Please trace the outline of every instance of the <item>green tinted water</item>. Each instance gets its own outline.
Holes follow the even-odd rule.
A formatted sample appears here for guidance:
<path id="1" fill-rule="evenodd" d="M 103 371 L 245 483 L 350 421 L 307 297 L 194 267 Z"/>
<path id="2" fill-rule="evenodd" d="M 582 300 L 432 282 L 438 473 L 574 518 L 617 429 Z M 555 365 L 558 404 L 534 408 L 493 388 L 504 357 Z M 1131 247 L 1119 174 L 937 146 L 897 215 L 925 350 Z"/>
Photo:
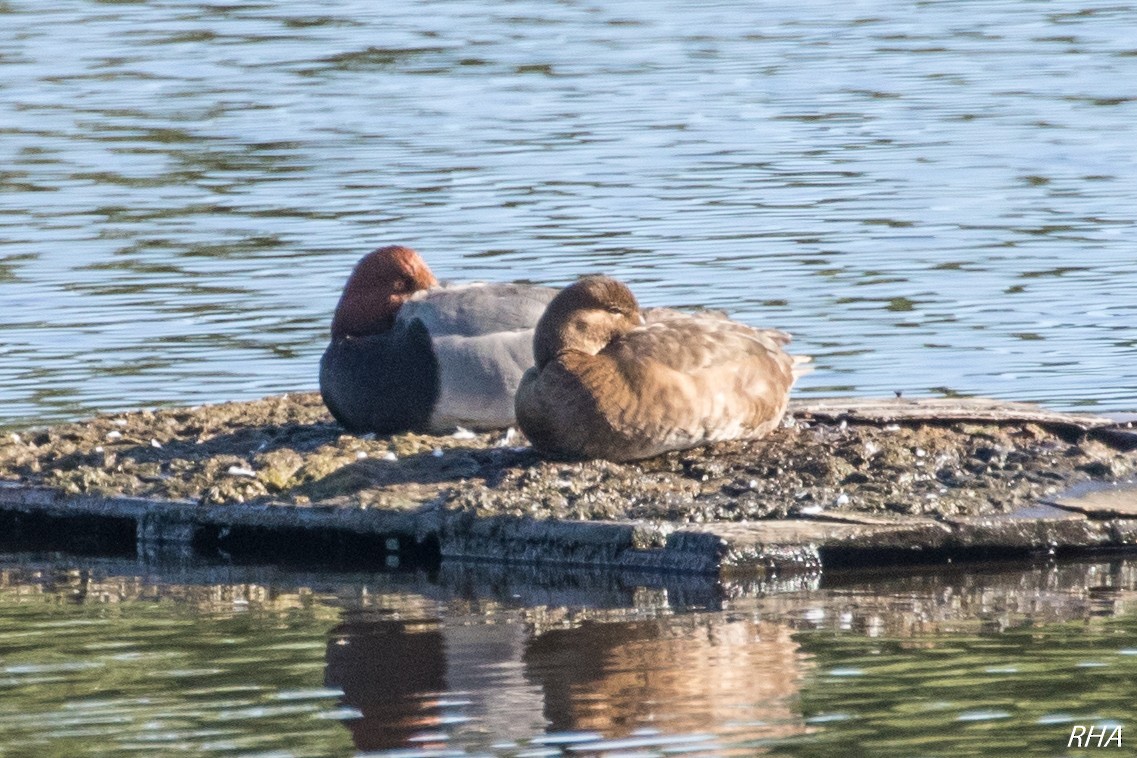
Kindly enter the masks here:
<path id="1" fill-rule="evenodd" d="M 287 600 L 243 601 L 241 587 L 162 588 L 133 578 L 100 582 L 61 568 L 46 585 L 22 572 L 4 574 L 0 600 L 0 743 L 10 755 L 166 754 L 185 751 L 228 754 L 284 749 L 295 755 L 334 755 L 348 750 L 351 741 L 343 729 L 329 728 L 326 719 L 338 719 L 337 692 L 321 688 L 327 632 L 335 610 L 294 595 Z"/>
<path id="2" fill-rule="evenodd" d="M 811 744 L 797 745 L 790 753 L 797 755 L 840 755 L 850 745 L 857 745 L 869 756 L 957 755 L 1063 755 L 1074 725 L 1133 728 L 1133 703 L 1137 693 L 1137 622 L 1130 618 L 1082 620 L 985 633 L 962 632 L 910 639 L 885 638 L 870 641 L 849 636 L 810 640 L 805 646 L 815 657 L 819 673 L 814 686 L 803 691 L 803 709 L 813 714 L 809 723 L 826 726 Z"/>
<path id="3" fill-rule="evenodd" d="M 393 751 L 399 755 L 738 755 L 835 756 L 1084 755 L 1065 746 L 1075 725 L 1132 728 L 1132 704 L 1137 700 L 1137 564 L 1118 561 L 881 577 L 833 577 L 723 586 L 694 580 L 565 575 L 445 568 L 438 574 L 295 574 L 267 569 L 141 569 L 131 562 L 9 556 L 0 568 L 0 743 L 4 755 L 262 755 L 331 756 Z"/>

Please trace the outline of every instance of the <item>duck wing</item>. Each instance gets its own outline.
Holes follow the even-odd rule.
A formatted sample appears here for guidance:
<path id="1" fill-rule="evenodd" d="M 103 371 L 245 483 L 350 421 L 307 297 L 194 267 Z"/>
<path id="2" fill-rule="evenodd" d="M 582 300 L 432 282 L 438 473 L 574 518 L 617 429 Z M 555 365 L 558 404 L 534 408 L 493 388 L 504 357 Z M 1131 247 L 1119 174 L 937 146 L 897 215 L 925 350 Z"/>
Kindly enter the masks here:
<path id="1" fill-rule="evenodd" d="M 610 400 L 595 392 L 603 414 L 627 440 L 642 440 L 633 457 L 720 440 L 761 437 L 776 426 L 783 415 L 796 374 L 794 358 L 782 350 L 789 338 L 784 332 L 754 328 L 718 316 L 672 312 L 647 318 L 648 323 L 619 337 L 597 356 L 607 358 L 619 379 L 610 386 Z"/>
<path id="2" fill-rule="evenodd" d="M 604 351 L 621 362 L 650 363 L 686 374 L 696 374 L 705 370 L 713 370 L 741 363 L 768 360 L 771 364 L 762 368 L 779 373 L 792 370 L 796 360 L 783 349 L 792 340 L 789 334 L 780 330 L 757 328 L 731 320 L 717 312 L 689 313 L 661 308 L 644 311 L 645 325 L 627 333 L 611 343 Z"/>
<path id="3" fill-rule="evenodd" d="M 532 343 L 534 326 L 557 291 L 552 288 L 521 284 L 467 284 L 434 288 L 416 294 L 401 307 L 397 319 L 398 325 L 418 324 L 429 333 L 431 349 L 437 362 L 438 394 L 427 428 L 436 432 L 452 431 L 457 425 L 472 429 L 491 429 L 507 427 L 515 423 L 514 395 L 522 375 L 533 363 Z"/>
<path id="4" fill-rule="evenodd" d="M 514 397 L 523 373 L 534 364 L 532 328 L 475 336 L 446 335 L 432 339 L 432 346 L 439 365 L 439 395 L 429 425 L 432 430 L 439 432 L 451 431 L 457 426 L 478 430 L 504 428 L 515 424 Z"/>
<path id="5" fill-rule="evenodd" d="M 416 293 L 400 309 L 397 320 L 407 322 L 416 319 L 422 322 L 432 336 L 437 337 L 450 335 L 469 337 L 523 329 L 532 329 L 557 291 L 552 288 L 534 285 L 510 283 L 480 283 L 438 287 Z"/>

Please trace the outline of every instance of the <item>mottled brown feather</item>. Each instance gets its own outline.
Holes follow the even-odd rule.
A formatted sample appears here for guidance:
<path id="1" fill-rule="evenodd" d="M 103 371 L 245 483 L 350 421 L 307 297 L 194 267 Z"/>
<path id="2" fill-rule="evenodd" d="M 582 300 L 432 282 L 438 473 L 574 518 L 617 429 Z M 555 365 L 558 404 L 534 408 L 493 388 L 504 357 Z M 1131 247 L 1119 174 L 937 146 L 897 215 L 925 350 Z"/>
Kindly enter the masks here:
<path id="1" fill-rule="evenodd" d="M 647 311 L 642 327 L 629 315 L 627 301 L 635 302 L 627 288 L 615 280 L 593 277 L 568 287 L 552 302 L 536 328 L 534 353 L 546 359 L 524 376 L 515 402 L 519 424 L 537 449 L 552 456 L 633 460 L 726 439 L 749 439 L 764 436 L 780 422 L 801 362 L 781 349 L 790 337 L 780 331 L 755 329 L 714 314 L 688 314 L 670 310 Z M 612 303 L 605 300 L 611 293 L 622 290 Z"/>

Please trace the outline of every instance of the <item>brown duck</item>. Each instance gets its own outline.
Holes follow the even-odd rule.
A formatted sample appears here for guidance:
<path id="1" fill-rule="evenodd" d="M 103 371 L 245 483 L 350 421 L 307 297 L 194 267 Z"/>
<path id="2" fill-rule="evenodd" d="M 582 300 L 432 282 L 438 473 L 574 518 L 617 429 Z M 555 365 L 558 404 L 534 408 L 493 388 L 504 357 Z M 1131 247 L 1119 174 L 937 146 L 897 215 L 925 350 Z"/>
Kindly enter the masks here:
<path id="1" fill-rule="evenodd" d="M 561 458 L 600 458 L 616 461 L 636 460 L 718 441 L 761 438 L 778 425 L 785 411 L 791 386 L 806 369 L 807 357 L 788 355 L 783 348 L 791 338 L 782 331 L 754 328 L 711 313 L 684 313 L 668 309 L 641 311 L 632 292 L 622 283 L 607 277 L 593 276 L 582 279 L 558 293 L 538 321 L 534 335 L 535 366 L 525 373 L 518 388 L 515 409 L 518 423 L 538 452 Z"/>

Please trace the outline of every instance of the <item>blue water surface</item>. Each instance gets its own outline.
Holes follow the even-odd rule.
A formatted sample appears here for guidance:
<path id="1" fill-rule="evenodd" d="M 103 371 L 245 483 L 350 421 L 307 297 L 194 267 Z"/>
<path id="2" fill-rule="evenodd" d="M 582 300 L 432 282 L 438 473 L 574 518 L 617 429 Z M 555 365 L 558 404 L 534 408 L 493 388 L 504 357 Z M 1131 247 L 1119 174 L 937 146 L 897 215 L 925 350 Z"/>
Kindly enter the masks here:
<path id="1" fill-rule="evenodd" d="M 1099 411 L 1136 411 L 1137 254 L 1133 244 L 1137 198 L 1137 7 L 1062 0 L 1047 2 L 536 2 L 126 2 L 83 0 L 4 0 L 0 8 L 0 422 L 21 424 L 82 416 L 101 410 L 238 399 L 312 388 L 338 290 L 357 257 L 376 246 L 397 241 L 419 248 L 444 279 L 523 279 L 561 285 L 584 273 L 605 272 L 627 280 L 644 303 L 722 307 L 744 322 L 788 328 L 819 369 L 800 384 L 800 395 L 976 394 Z"/>

